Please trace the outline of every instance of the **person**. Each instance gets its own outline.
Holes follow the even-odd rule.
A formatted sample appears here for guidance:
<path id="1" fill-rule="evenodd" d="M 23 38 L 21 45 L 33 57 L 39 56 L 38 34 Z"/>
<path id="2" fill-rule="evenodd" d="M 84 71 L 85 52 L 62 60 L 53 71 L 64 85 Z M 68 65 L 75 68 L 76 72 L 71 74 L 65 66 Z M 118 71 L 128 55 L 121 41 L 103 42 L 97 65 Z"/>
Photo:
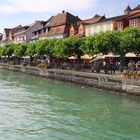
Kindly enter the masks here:
<path id="1" fill-rule="evenodd" d="M 128 64 L 128 69 L 131 70 L 132 70 L 132 60 L 130 60 Z"/>
<path id="2" fill-rule="evenodd" d="M 109 74 L 109 71 L 108 73 L 109 69 L 109 61 L 108 60 L 104 60 L 103 63 L 103 67 L 105 74 Z"/>
<path id="3" fill-rule="evenodd" d="M 113 58 L 111 58 L 110 61 L 109 65 L 111 73 L 111 74 L 114 73 L 115 75 L 115 60 L 114 62 Z"/>
<path id="4" fill-rule="evenodd" d="M 136 64 L 136 70 L 139 71 L 140 69 L 140 62 L 139 60 Z"/>
<path id="5" fill-rule="evenodd" d="M 134 61 L 132 61 L 132 70 L 135 71 L 136 69 L 136 65 Z"/>

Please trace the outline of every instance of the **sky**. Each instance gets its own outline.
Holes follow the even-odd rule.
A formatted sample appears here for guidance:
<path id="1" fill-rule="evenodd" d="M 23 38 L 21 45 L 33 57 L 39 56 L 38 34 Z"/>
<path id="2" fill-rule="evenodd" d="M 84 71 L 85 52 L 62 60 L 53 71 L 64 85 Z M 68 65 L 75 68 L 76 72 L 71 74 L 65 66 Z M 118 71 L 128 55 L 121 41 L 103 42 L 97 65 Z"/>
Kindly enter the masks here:
<path id="1" fill-rule="evenodd" d="M 82 19 L 92 18 L 95 14 L 104 15 L 104 13 L 106 17 L 110 17 L 120 15 L 122 15 L 124 10 L 128 5 L 129 4 L 131 8 L 133 8 L 140 4 L 140 0 L 0 0 L 0 32 L 2 33 L 4 28 L 12 28 L 17 26 L 21 24 L 22 25 L 27 25 L 32 23 L 37 20 L 46 20 L 50 18 L 51 16 L 56 15 L 64 10 L 71 13 L 76 16 L 78 16 Z"/>

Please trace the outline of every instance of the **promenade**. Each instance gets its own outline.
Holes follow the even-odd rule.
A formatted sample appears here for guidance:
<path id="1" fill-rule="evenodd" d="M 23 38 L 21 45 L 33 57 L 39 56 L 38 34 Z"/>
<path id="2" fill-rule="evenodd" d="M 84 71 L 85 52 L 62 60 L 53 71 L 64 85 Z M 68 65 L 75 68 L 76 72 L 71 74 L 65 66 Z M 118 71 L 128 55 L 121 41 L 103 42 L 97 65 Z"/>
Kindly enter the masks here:
<path id="1" fill-rule="evenodd" d="M 131 79 L 123 77 L 117 71 L 116 75 L 110 75 L 104 74 L 101 70 L 101 73 L 82 72 L 69 70 L 50 69 L 41 69 L 37 67 L 23 66 L 18 65 L 14 65 L 0 64 L 0 68 L 12 71 L 19 72 L 26 74 L 44 77 L 45 78 L 49 78 L 57 80 L 65 81 L 66 82 L 70 82 L 75 84 L 79 84 L 85 86 L 93 87 L 95 88 L 102 89 L 110 91 L 115 91 L 116 93 L 123 94 L 128 94 L 140 96 L 140 79 Z"/>

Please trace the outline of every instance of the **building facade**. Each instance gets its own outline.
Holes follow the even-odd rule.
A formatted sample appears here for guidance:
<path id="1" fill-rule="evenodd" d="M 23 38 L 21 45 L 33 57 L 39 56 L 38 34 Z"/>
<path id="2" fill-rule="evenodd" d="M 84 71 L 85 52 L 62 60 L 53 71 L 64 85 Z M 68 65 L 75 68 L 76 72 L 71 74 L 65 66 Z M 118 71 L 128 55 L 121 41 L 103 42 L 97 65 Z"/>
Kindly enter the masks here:
<path id="1" fill-rule="evenodd" d="M 42 21 L 35 21 L 34 23 L 28 26 L 27 24 L 27 26 L 23 26 L 17 30 L 15 34 L 13 35 L 14 37 L 14 43 L 29 43 L 31 41 L 33 34 L 33 32 L 41 28 L 42 27 L 41 22 Z"/>
<path id="2" fill-rule="evenodd" d="M 97 21 L 99 22 L 92 23 L 85 25 L 85 35 L 88 36 L 93 35 L 97 33 L 109 31 L 118 30 L 122 30 L 127 27 L 140 27 L 140 5 L 139 5 L 133 9 L 129 8 L 131 7 L 129 6 L 124 10 L 124 14 L 119 16 L 109 18 L 105 18 L 101 20 Z"/>
<path id="3" fill-rule="evenodd" d="M 77 24 L 75 25 L 71 25 L 70 32 L 71 37 L 72 35 L 76 35 L 77 37 L 81 37 L 86 36 L 86 26 L 97 23 L 98 22 L 106 18 L 104 17 L 106 16 L 101 16 L 96 14 L 93 18 L 88 19 L 77 22 Z"/>
<path id="4" fill-rule="evenodd" d="M 126 16 L 125 15 L 121 15 L 121 16 L 114 17 L 101 19 L 100 21 L 86 25 L 85 28 L 86 36 L 88 36 L 103 32 L 112 31 L 117 29 L 117 22 L 118 18 L 122 18 Z"/>
<path id="5" fill-rule="evenodd" d="M 63 11 L 61 11 L 63 12 L 51 17 L 48 21 L 44 22 L 42 22 L 42 27 L 38 30 L 34 31 L 32 35 L 32 38 L 35 38 L 35 36 L 39 39 L 37 40 L 48 38 L 48 39 L 59 38 L 64 38 L 69 36 L 70 34 L 70 32 L 71 24 L 75 24 L 79 21 L 81 20 L 78 17 L 71 14 L 67 12 Z"/>
<path id="6" fill-rule="evenodd" d="M 10 43 L 13 43 L 14 41 L 14 33 L 16 33 L 18 29 L 22 27 L 20 24 L 19 26 L 18 26 L 14 28 L 5 28 L 2 34 L 1 35 L 1 40 L 0 44 L 3 45 Z"/>
<path id="7" fill-rule="evenodd" d="M 75 16 L 68 12 L 62 11 L 63 12 L 51 17 L 46 21 L 37 21 L 30 25 L 24 26 L 20 25 L 14 28 L 5 28 L 2 35 L 0 33 L 0 44 L 4 44 L 14 42 L 14 43 L 31 42 L 42 39 L 49 38 L 47 39 L 60 38 L 64 38 L 70 36 L 75 36 L 80 37 L 93 35 L 102 32 L 117 30 L 121 30 L 120 31 L 127 27 L 140 27 L 140 5 L 132 9 L 129 5 L 128 5 L 126 9 L 124 10 L 124 14 L 119 16 L 108 18 L 96 14 L 93 18 L 82 20 L 76 16 Z"/>
<path id="8" fill-rule="evenodd" d="M 139 5 L 133 9 L 130 8 L 130 6 L 127 7 L 125 11 L 124 10 L 125 16 L 123 17 L 118 19 L 117 22 L 117 28 L 118 30 L 122 30 L 127 27 L 140 27 L 140 5 Z"/>

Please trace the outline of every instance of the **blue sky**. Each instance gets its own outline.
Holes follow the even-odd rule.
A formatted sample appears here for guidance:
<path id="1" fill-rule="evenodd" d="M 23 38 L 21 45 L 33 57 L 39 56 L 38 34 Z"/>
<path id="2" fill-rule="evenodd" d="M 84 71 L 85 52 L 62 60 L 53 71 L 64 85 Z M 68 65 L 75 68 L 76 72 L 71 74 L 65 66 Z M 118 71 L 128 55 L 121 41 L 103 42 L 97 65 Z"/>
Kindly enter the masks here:
<path id="1" fill-rule="evenodd" d="M 92 17 L 96 14 L 104 15 L 105 13 L 106 17 L 108 17 L 115 16 L 123 14 L 123 10 L 125 9 L 128 4 L 133 8 L 140 4 L 140 0 L 68 0 L 70 1 L 64 0 L 0 0 L 0 32 L 2 32 L 4 27 L 5 28 L 9 28 L 14 27 L 20 24 L 24 25 L 33 23 L 36 20 L 47 20 L 50 16 L 55 15 L 63 10 L 67 11 L 75 15 L 75 16 L 79 16 L 82 19 L 84 19 Z"/>

